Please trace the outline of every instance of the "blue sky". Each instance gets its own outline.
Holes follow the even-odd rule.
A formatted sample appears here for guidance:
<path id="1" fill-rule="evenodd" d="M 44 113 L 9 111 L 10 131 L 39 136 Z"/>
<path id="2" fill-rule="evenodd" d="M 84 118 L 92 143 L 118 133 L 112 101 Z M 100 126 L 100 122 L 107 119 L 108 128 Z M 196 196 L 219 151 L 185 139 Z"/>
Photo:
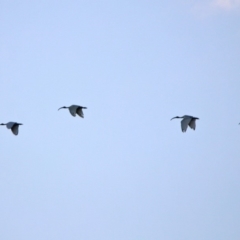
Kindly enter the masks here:
<path id="1" fill-rule="evenodd" d="M 1 226 L 0 237 L 5 240 L 63 240 L 67 239 L 106 240 L 154 240 L 158 239 L 173 240 L 238 240 L 240 236 L 239 224 L 240 220 L 240 150 L 239 146 L 240 138 L 240 99 L 239 94 L 240 80 L 240 4 L 239 0 L 171 1 L 166 2 L 152 1 L 89 1 L 1 1 L 0 24 L 1 33 L 0 44 L 1 114 L 0 122 L 16 121 L 22 123 L 17 137 L 4 127 L 0 128 L 1 163 L 0 170 L 0 222 Z M 172 117 L 186 114 L 198 117 L 196 132 L 189 128 L 185 134 L 181 132 L 179 120 L 169 121 Z M 72 117 L 67 110 L 56 111 L 60 107 L 73 104 L 87 106 L 84 119 Z"/>

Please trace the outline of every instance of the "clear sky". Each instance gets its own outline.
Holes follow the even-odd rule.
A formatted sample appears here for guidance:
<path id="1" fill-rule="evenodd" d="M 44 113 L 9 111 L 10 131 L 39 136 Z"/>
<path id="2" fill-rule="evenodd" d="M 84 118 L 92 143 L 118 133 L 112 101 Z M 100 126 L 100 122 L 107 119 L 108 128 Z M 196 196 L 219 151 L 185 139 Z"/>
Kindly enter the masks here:
<path id="1" fill-rule="evenodd" d="M 240 146 L 240 28 L 240 0 L 170 1 L 143 0 L 99 1 L 48 1 L 11 1 L 1 0 L 0 5 L 0 97 L 1 107 L 0 122 L 16 121 L 25 124 L 19 128 L 19 135 L 15 136 L 4 126 L 0 127 L 0 240 L 159 240 L 240 240 Z M 179 119 L 170 121 L 171 117 L 186 115 L 199 116 L 196 131 L 189 129 L 182 134 Z M 85 118 L 72 117 L 68 110 L 56 111 L 60 107 L 73 104 L 86 106 Z"/>

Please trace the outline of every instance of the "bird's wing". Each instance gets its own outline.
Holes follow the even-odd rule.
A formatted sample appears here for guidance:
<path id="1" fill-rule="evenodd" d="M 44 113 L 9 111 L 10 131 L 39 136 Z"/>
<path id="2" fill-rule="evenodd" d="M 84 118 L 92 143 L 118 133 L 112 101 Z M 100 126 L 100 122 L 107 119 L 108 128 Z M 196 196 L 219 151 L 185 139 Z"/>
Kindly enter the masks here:
<path id="1" fill-rule="evenodd" d="M 77 111 L 77 113 L 80 117 L 84 118 L 84 114 L 82 110 L 82 107 L 78 107 L 76 113 Z"/>
<path id="2" fill-rule="evenodd" d="M 194 129 L 195 131 L 196 127 L 196 119 L 192 119 L 189 123 L 190 128 Z"/>
<path id="3" fill-rule="evenodd" d="M 16 122 L 8 122 L 6 126 L 8 129 L 11 129 L 15 123 Z"/>
<path id="4" fill-rule="evenodd" d="M 181 122 L 181 124 L 182 132 L 186 132 L 188 126 L 192 118 L 190 117 L 185 117 Z"/>
<path id="5" fill-rule="evenodd" d="M 13 134 L 16 135 L 18 135 L 18 129 L 19 125 L 18 124 L 14 124 L 11 129 Z"/>
<path id="6" fill-rule="evenodd" d="M 75 106 L 71 106 L 70 108 L 69 106 L 69 111 L 71 115 L 75 117 L 76 115 L 76 111 L 77 107 Z"/>

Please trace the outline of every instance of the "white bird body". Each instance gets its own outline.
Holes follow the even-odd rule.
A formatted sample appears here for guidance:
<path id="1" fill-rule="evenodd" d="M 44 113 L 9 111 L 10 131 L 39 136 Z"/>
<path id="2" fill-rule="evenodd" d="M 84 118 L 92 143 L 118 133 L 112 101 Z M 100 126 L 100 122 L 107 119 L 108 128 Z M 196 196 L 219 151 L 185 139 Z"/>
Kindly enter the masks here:
<path id="1" fill-rule="evenodd" d="M 68 108 L 70 113 L 73 117 L 75 117 L 77 113 L 80 117 L 84 118 L 84 115 L 82 109 L 87 109 L 87 107 L 83 107 L 78 105 L 72 105 L 68 107 L 65 107 L 65 106 L 58 109 L 59 110 L 63 108 Z"/>
<path id="2" fill-rule="evenodd" d="M 186 132 L 188 126 L 194 130 L 196 129 L 196 120 L 200 119 L 199 118 L 187 115 L 183 115 L 185 116 L 179 117 L 177 116 L 171 119 L 171 120 L 177 118 L 183 118 L 183 120 L 181 122 L 181 126 L 182 132 Z"/>
<path id="3" fill-rule="evenodd" d="M 18 135 L 18 133 L 19 125 L 23 125 L 23 124 L 15 122 L 9 122 L 6 124 L 2 124 L 4 123 L 0 124 L 1 125 L 7 125 L 5 126 L 9 129 L 11 129 L 11 130 L 14 135 Z"/>

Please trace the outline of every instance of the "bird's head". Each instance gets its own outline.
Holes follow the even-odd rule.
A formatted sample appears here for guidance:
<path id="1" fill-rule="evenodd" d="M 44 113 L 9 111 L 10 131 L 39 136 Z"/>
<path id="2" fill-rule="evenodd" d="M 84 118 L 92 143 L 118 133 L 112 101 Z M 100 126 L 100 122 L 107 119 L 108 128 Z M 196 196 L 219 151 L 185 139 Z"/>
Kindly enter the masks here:
<path id="1" fill-rule="evenodd" d="M 61 106 L 58 110 L 66 108 L 69 108 L 65 106 L 62 107 Z"/>
<path id="2" fill-rule="evenodd" d="M 175 117 L 174 116 L 171 120 L 178 118 L 182 118 L 178 116 Z"/>
<path id="3" fill-rule="evenodd" d="M 5 125 L 7 124 L 1 123 L 0 125 Z"/>

